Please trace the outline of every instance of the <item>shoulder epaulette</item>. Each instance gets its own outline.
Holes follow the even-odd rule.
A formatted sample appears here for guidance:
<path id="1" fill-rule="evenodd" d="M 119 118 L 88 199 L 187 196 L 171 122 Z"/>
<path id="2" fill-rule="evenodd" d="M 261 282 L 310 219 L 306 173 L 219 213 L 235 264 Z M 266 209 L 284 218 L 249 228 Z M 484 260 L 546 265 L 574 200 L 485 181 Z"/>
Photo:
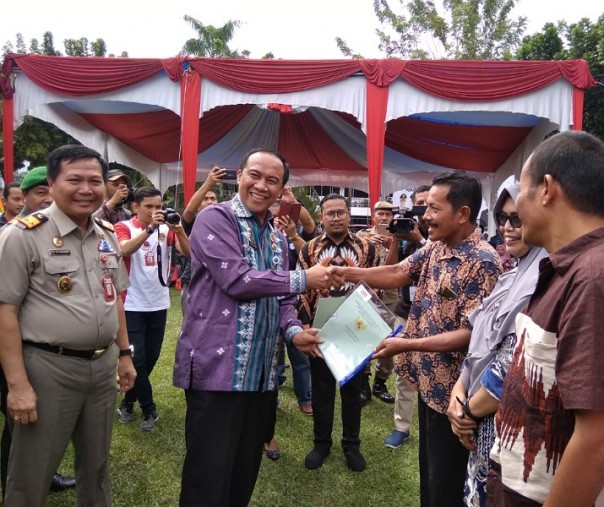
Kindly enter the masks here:
<path id="1" fill-rule="evenodd" d="M 112 223 L 102 219 L 98 218 L 95 217 L 94 219 L 97 224 L 102 227 L 113 232 L 114 231 L 114 227 Z"/>
<path id="2" fill-rule="evenodd" d="M 33 229 L 46 222 L 49 220 L 48 216 L 40 212 L 35 212 L 23 217 L 17 217 L 11 222 L 24 229 Z"/>

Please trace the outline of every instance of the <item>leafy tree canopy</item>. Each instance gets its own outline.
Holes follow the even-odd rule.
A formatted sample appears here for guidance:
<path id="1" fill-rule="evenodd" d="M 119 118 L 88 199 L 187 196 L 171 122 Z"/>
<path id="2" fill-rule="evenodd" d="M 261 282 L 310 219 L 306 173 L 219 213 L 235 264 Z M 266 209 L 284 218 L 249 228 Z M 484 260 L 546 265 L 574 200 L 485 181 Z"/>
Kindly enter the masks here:
<path id="1" fill-rule="evenodd" d="M 447 58 L 462 59 L 509 59 L 520 43 L 526 27 L 526 17 L 511 19 L 510 14 L 518 0 L 441 0 L 442 7 L 437 7 L 436 2 L 429 0 L 399 1 L 401 12 L 396 12 L 390 5 L 389 0 L 373 0 L 374 11 L 382 27 L 375 30 L 380 40 L 379 48 L 388 57 L 414 59 L 430 57 L 427 50 L 421 47 L 427 36 L 439 45 Z M 336 42 L 344 55 L 355 58 L 362 56 L 352 51 L 342 39 L 337 37 Z"/>
<path id="2" fill-rule="evenodd" d="M 197 33 L 197 38 L 193 38 L 186 41 L 180 53 L 184 55 L 213 58 L 248 58 L 251 53 L 247 50 L 239 51 L 233 50 L 228 46 L 233 37 L 235 29 L 240 26 L 240 22 L 231 20 L 221 27 L 216 27 L 212 25 L 205 25 L 200 21 L 185 14 L 184 19 Z"/>
<path id="3" fill-rule="evenodd" d="M 593 75 L 601 83 L 597 86 L 586 90 L 584 104 L 584 130 L 604 139 L 604 14 L 594 23 L 585 18 L 576 23 L 569 25 L 562 20 L 556 24 L 546 23 L 541 32 L 525 37 L 516 54 L 516 59 L 531 60 L 584 59 L 588 64 Z"/>
<path id="4" fill-rule="evenodd" d="M 2 56 L 11 53 L 25 54 L 27 53 L 44 55 L 49 56 L 61 56 L 64 54 L 68 56 L 99 57 L 112 57 L 116 55 L 107 53 L 107 46 L 103 38 L 99 38 L 91 42 L 85 36 L 78 39 L 64 39 L 63 43 L 64 47 L 64 53 L 55 49 L 53 34 L 49 30 L 43 34 L 42 43 L 36 38 L 32 38 L 27 46 L 21 33 L 17 33 L 15 37 L 15 45 L 10 40 L 6 41 L 2 48 Z M 121 57 L 127 57 L 128 53 L 122 50 Z"/>

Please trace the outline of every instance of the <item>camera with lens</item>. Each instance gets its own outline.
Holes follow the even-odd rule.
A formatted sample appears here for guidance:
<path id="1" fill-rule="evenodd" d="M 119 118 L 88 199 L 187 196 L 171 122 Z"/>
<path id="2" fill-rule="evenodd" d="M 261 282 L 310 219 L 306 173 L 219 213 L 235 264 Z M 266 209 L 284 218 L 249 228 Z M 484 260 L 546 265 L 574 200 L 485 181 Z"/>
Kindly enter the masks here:
<path id="1" fill-rule="evenodd" d="M 167 208 L 163 210 L 162 210 L 164 218 L 165 223 L 175 225 L 179 224 L 181 219 L 180 215 L 173 209 L 171 208 Z"/>
<path id="2" fill-rule="evenodd" d="M 403 210 L 392 210 L 395 214 L 395 218 L 388 223 L 387 231 L 392 234 L 407 234 L 413 231 L 418 216 L 421 216 L 425 213 L 427 206 L 413 206 L 412 210 L 401 209 Z"/>
<path id="3" fill-rule="evenodd" d="M 128 205 L 133 202 L 134 202 L 135 198 L 134 196 L 135 192 L 138 189 L 135 187 L 128 187 L 128 193 L 127 197 L 122 200 L 117 207 L 119 208 L 123 208 L 123 206 Z"/>

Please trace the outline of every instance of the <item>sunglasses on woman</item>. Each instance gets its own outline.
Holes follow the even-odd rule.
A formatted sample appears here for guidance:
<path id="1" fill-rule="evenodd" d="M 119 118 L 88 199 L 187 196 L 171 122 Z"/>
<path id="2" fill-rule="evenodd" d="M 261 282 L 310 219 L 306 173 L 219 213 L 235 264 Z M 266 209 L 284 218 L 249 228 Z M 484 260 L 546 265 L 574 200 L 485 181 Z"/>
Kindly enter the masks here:
<path id="1" fill-rule="evenodd" d="M 502 212 L 497 214 L 497 225 L 503 227 L 509 219 L 511 225 L 515 228 L 519 228 L 522 226 L 522 222 L 518 214 L 519 213 L 515 213 L 507 214 Z"/>

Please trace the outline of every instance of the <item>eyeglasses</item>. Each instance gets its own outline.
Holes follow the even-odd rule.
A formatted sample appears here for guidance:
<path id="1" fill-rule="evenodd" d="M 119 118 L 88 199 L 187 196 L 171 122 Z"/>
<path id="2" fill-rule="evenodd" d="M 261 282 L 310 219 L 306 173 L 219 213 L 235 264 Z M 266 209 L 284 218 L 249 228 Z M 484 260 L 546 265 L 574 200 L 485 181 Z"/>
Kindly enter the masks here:
<path id="1" fill-rule="evenodd" d="M 503 227 L 509 219 L 511 225 L 515 228 L 519 228 L 522 226 L 522 222 L 518 214 L 519 213 L 515 213 L 507 214 L 502 212 L 497 214 L 496 219 L 497 217 L 497 225 Z"/>
<path id="2" fill-rule="evenodd" d="M 348 211 L 346 210 L 339 210 L 335 211 L 329 211 L 323 214 L 324 217 L 331 221 L 332 220 L 336 217 L 340 219 L 344 218 L 348 215 Z"/>

